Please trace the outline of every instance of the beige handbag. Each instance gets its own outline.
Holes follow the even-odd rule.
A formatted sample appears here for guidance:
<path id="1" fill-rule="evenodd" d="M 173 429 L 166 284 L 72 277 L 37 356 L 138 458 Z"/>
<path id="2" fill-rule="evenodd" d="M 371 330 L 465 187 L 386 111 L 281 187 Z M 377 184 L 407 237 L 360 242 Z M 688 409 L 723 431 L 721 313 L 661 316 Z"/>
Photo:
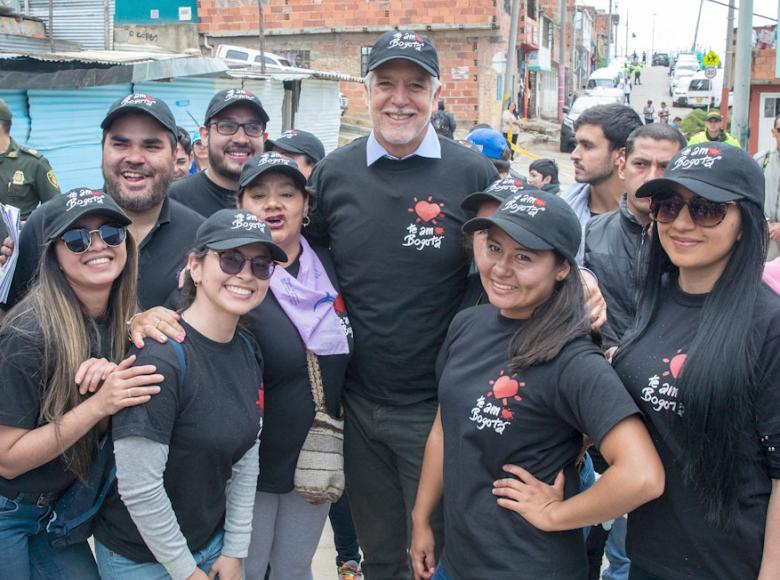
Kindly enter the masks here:
<path id="1" fill-rule="evenodd" d="M 294 476 L 294 489 L 308 502 L 314 504 L 326 502 L 335 503 L 342 495 L 345 484 L 343 465 L 343 440 L 344 420 L 330 415 L 326 408 L 320 368 L 317 355 L 307 350 L 308 373 L 315 407 L 315 416 L 299 455 Z"/>

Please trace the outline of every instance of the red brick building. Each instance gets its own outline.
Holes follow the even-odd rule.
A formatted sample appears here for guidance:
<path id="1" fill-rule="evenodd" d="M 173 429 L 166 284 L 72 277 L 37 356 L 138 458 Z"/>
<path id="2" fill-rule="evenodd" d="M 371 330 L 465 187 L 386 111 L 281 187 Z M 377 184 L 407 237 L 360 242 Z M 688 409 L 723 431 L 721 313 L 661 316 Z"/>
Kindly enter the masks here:
<path id="1" fill-rule="evenodd" d="M 443 81 L 442 97 L 462 128 L 466 129 L 476 123 L 485 122 L 497 125 L 500 116 L 503 87 L 503 70 L 509 35 L 511 0 L 430 0 L 414 3 L 402 0 L 270 0 L 265 7 L 265 50 L 285 55 L 305 66 L 321 70 L 336 71 L 363 77 L 368 52 L 378 35 L 393 28 L 411 29 L 428 35 L 438 49 Z M 232 44 L 258 48 L 258 9 L 256 0 L 199 0 L 199 31 L 206 36 L 210 45 Z M 355 83 L 342 83 L 342 90 L 349 98 L 349 117 L 368 118 L 363 86 Z M 535 22 L 525 17 L 537 11 L 535 0 L 522 0 L 521 29 L 532 34 Z M 518 49 L 524 38 L 522 33 L 518 40 Z"/>
<path id="2" fill-rule="evenodd" d="M 754 43 L 752 52 L 751 79 L 748 125 L 750 129 L 748 144 L 748 152 L 752 154 L 776 145 L 771 133 L 775 116 L 780 114 L 780 79 L 776 75 L 776 56 L 775 25 L 763 27 L 754 27 Z"/>

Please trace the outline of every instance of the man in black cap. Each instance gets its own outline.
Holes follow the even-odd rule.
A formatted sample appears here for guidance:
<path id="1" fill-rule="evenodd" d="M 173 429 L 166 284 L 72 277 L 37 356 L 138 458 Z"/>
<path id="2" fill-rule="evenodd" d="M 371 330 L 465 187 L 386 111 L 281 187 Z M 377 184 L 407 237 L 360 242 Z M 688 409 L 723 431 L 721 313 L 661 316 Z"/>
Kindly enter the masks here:
<path id="1" fill-rule="evenodd" d="M 308 231 L 330 245 L 355 336 L 355 349 L 345 384 L 345 469 L 350 503 L 364 556 L 364 572 L 370 580 L 410 577 L 407 553 L 411 521 L 424 447 L 437 410 L 435 357 L 464 292 L 468 267 L 461 230 L 468 214 L 459 206 L 466 195 L 484 189 L 499 176 L 487 158 L 449 139 L 439 137 L 429 122 L 440 88 L 438 54 L 428 38 L 415 32 L 392 30 L 381 35 L 371 50 L 365 83 L 373 129 L 371 134 L 331 153 L 318 164 L 310 180 L 318 198 Z M 437 535 L 441 530 L 440 513 L 432 524 Z"/>
<path id="2" fill-rule="evenodd" d="M 695 134 L 689 139 L 689 144 L 693 145 L 708 141 L 721 142 L 737 147 L 741 147 L 739 141 L 732 135 L 723 129 L 723 119 L 721 113 L 716 109 L 712 109 L 707 114 L 705 121 L 705 130 Z"/>
<path id="3" fill-rule="evenodd" d="M 10 135 L 12 120 L 12 113 L 4 101 L 0 99 L 0 202 L 20 209 L 21 220 L 25 220 L 37 205 L 48 200 L 60 193 L 59 185 L 54 172 L 45 157 L 34 149 L 18 145 Z"/>
<path id="4" fill-rule="evenodd" d="M 245 89 L 236 88 L 220 91 L 213 96 L 207 109 L 204 125 L 200 130 L 202 138 L 208 143 L 209 168 L 181 180 L 171 186 L 169 196 L 206 217 L 220 209 L 234 208 L 241 167 L 255 154 L 263 153 L 267 136 L 266 129 L 269 117 L 260 100 L 255 94 Z"/>
<path id="5" fill-rule="evenodd" d="M 114 102 L 101 124 L 103 130 L 102 167 L 105 191 L 132 220 L 128 228 L 139 247 L 139 272 L 138 303 L 144 310 L 162 304 L 177 285 L 179 271 L 183 266 L 199 225 L 203 220 L 198 214 L 167 198 L 166 193 L 173 177 L 176 143 L 176 124 L 173 114 L 164 102 L 148 94 L 134 93 Z M 24 295 L 36 271 L 47 225 L 57 217 L 56 206 L 45 204 L 33 212 L 21 233 L 19 244 L 19 257 L 10 294 L 6 306 L 13 306 Z"/>
<path id="6" fill-rule="evenodd" d="M 283 132 L 279 137 L 272 141 L 267 139 L 265 148 L 269 151 L 275 151 L 285 156 L 294 160 L 303 175 L 308 179 L 313 171 L 316 164 L 325 157 L 325 150 L 321 141 L 313 134 L 309 132 L 297 129 L 294 129 Z"/>

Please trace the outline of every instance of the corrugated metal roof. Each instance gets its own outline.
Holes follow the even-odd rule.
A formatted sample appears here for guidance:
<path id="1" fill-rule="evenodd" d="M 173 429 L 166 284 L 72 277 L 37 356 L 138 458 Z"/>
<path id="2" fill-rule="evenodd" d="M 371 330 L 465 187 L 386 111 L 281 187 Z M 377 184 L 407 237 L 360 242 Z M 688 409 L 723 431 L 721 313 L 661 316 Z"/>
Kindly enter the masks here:
<path id="1" fill-rule="evenodd" d="M 108 0 L 108 15 L 105 14 L 104 0 L 28 0 L 30 15 L 38 18 L 45 22 L 48 30 L 53 31 L 53 37 L 77 42 L 86 48 L 99 49 L 106 49 L 106 19 L 108 26 L 108 48 L 112 46 L 115 5 L 115 0 Z M 53 19 L 50 27 L 49 21 L 49 1 L 52 1 Z"/>
<path id="2" fill-rule="evenodd" d="M 282 83 L 277 80 L 265 79 L 245 79 L 239 84 L 235 79 L 225 78 L 218 78 L 216 84 L 215 89 L 218 91 L 240 86 L 253 92 L 260 98 L 264 108 L 268 113 L 270 118 L 267 128 L 267 133 L 277 135 L 281 133 L 282 125 L 282 108 L 284 97 L 284 88 Z"/>
<path id="3" fill-rule="evenodd" d="M 21 51 L 15 52 L 0 52 L 0 59 L 27 59 L 45 62 L 76 62 L 90 64 L 102 64 L 111 65 L 130 64 L 148 61 L 158 61 L 172 59 L 193 58 L 193 55 L 181 53 L 165 53 L 134 51 L 88 50 L 81 51 L 62 51 L 43 53 Z M 208 59 L 212 60 L 222 60 L 220 59 Z"/>
<path id="4" fill-rule="evenodd" d="M 327 153 L 337 148 L 340 126 L 340 119 L 339 88 L 336 83 L 319 79 L 306 79 L 301 82 L 300 96 L 297 110 L 294 117 L 294 124 L 295 128 L 312 132 L 321 140 Z"/>
<path id="5" fill-rule="evenodd" d="M 362 83 L 362 78 L 332 71 L 323 71 L 311 69 L 270 65 L 266 65 L 266 74 L 262 73 L 259 65 L 256 66 L 250 65 L 248 66 L 231 66 L 226 74 L 238 78 L 267 78 L 284 81 L 291 80 L 302 80 L 308 78 L 316 78 L 326 80 L 354 82 Z"/>
<path id="6" fill-rule="evenodd" d="M 170 82 L 149 81 L 135 84 L 135 91 L 148 93 L 166 102 L 174 114 L 177 124 L 189 131 L 193 131 L 199 128 L 204 121 L 205 114 L 208 104 L 213 96 L 217 91 L 215 77 L 203 77 L 201 78 L 178 78 Z"/>

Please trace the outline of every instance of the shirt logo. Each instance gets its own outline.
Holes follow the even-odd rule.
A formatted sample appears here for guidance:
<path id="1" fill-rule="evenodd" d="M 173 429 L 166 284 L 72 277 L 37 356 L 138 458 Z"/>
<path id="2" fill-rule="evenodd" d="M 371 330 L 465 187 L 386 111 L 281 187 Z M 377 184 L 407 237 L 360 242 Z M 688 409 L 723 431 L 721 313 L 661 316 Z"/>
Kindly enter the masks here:
<path id="1" fill-rule="evenodd" d="M 684 415 L 684 404 L 678 400 L 679 394 L 679 388 L 675 385 L 681 374 L 688 355 L 678 349 L 672 357 L 664 357 L 662 361 L 666 368 L 659 374 L 655 374 L 649 378 L 647 387 L 642 388 L 641 399 L 650 404 L 651 408 L 657 412 L 670 411 L 680 416 Z"/>
<path id="2" fill-rule="evenodd" d="M 16 170 L 13 175 L 11 182 L 14 185 L 23 185 L 25 180 L 24 172 L 20 170 Z"/>
<path id="3" fill-rule="evenodd" d="M 442 210 L 444 203 L 433 201 L 433 196 L 429 196 L 425 199 L 419 200 L 415 195 L 413 199 L 414 205 L 407 210 L 414 218 L 414 222 L 409 224 L 402 242 L 402 247 L 413 247 L 419 251 L 429 247 L 440 248 L 445 232 L 444 226 L 437 221 L 445 218 Z"/>
<path id="4" fill-rule="evenodd" d="M 478 430 L 490 429 L 501 435 L 514 419 L 514 413 L 510 406 L 512 401 L 521 401 L 522 397 L 519 393 L 526 386 L 526 382 L 518 382 L 516 374 L 509 376 L 502 370 L 497 379 L 489 381 L 491 388 L 486 395 L 481 395 L 476 401 L 475 406 L 470 410 L 469 420 L 475 423 Z"/>
<path id="5" fill-rule="evenodd" d="M 248 213 L 237 213 L 232 223 L 232 230 L 242 229 L 248 231 L 257 230 L 265 234 L 266 227 L 266 223 L 258 220 L 254 214 Z"/>
<path id="6" fill-rule="evenodd" d="M 408 32 L 404 33 L 400 32 L 396 32 L 389 41 L 387 47 L 390 48 L 398 48 L 402 50 L 411 49 L 420 52 L 424 48 L 425 44 L 422 37 L 412 32 Z"/>
<path id="7" fill-rule="evenodd" d="M 718 160 L 722 159 L 721 151 L 717 148 L 698 145 L 685 148 L 674 162 L 672 169 L 675 170 L 680 169 L 685 170 L 693 167 L 702 166 L 708 168 L 712 168 Z"/>
<path id="8" fill-rule="evenodd" d="M 78 207 L 84 207 L 92 205 L 103 205 L 106 196 L 102 193 L 97 191 L 86 189 L 80 189 L 82 190 L 73 191 L 67 194 L 66 208 L 66 212 Z"/>
<path id="9" fill-rule="evenodd" d="M 543 199 L 529 194 L 518 194 L 506 201 L 502 210 L 514 214 L 522 213 L 534 218 L 538 214 L 546 211 L 545 203 Z"/>

